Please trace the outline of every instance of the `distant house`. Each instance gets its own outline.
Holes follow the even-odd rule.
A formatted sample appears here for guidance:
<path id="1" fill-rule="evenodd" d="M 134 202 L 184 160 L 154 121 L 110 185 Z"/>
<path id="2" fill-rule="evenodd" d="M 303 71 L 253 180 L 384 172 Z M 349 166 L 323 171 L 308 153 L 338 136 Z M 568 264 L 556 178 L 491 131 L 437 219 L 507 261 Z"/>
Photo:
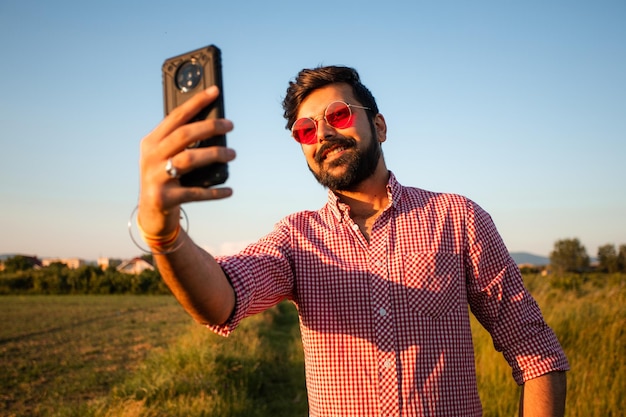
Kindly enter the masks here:
<path id="1" fill-rule="evenodd" d="M 137 275 L 141 273 L 146 270 L 154 271 L 154 266 L 144 259 L 140 258 L 134 258 L 123 262 L 117 267 L 117 271 L 128 274 L 133 274 Z"/>
<path id="2" fill-rule="evenodd" d="M 47 267 L 54 263 L 61 263 L 66 265 L 70 269 L 76 269 L 87 264 L 84 260 L 77 258 L 47 258 L 42 260 L 42 266 Z"/>
<path id="3" fill-rule="evenodd" d="M 121 263 L 122 265 L 122 260 L 120 259 L 116 259 L 105 257 L 101 257 L 97 259 L 97 265 L 103 270 L 105 270 L 109 268 L 109 267 L 113 267 L 117 268 Z"/>

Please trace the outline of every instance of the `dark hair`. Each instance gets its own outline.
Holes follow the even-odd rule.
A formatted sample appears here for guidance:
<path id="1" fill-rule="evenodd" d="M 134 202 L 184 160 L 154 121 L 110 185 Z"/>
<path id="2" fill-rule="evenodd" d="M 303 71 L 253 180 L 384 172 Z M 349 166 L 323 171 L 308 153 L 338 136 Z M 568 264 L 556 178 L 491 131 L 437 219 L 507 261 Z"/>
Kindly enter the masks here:
<path id="1" fill-rule="evenodd" d="M 360 105 L 371 108 L 370 118 L 379 113 L 375 99 L 367 87 L 362 84 L 358 73 L 355 69 L 343 66 L 325 66 L 312 69 L 304 69 L 300 71 L 294 81 L 290 81 L 287 89 L 286 96 L 283 101 L 284 116 L 287 121 L 286 127 L 289 131 L 296 119 L 296 115 L 299 107 L 308 95 L 315 90 L 334 83 L 344 83 L 351 86 L 355 97 Z"/>

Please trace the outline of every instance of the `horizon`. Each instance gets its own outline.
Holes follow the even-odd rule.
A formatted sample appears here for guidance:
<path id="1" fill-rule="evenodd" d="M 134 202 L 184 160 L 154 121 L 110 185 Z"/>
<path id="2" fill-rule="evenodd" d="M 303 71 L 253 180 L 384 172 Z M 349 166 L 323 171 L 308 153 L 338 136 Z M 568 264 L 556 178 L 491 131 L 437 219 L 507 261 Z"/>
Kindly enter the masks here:
<path id="1" fill-rule="evenodd" d="M 72 256 L 67 257 L 49 256 L 39 256 L 35 254 L 17 253 L 7 252 L 9 253 L 0 253 L 0 262 L 8 258 L 16 256 L 24 256 L 33 257 L 40 260 L 59 259 L 76 259 L 91 263 L 96 263 L 100 259 L 126 260 L 131 259 L 139 258 L 145 255 L 150 255 L 149 253 L 145 253 L 125 258 L 105 257 L 91 258 L 91 259 Z M 513 258 L 521 256 L 529 256 L 544 259 L 549 261 L 549 255 L 546 256 L 538 254 L 523 251 L 519 252 L 508 252 Z M 235 252 L 228 252 L 221 255 L 227 255 Z M 588 254 L 592 260 L 596 257 Z"/>

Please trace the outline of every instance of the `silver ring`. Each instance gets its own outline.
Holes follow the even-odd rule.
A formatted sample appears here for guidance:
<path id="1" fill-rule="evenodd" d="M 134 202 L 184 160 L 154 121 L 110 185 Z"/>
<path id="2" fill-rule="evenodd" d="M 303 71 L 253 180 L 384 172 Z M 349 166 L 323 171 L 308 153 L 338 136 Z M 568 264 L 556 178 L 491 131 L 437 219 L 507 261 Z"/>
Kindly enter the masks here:
<path id="1" fill-rule="evenodd" d="M 179 176 L 177 168 L 173 166 L 172 158 L 168 158 L 165 168 L 166 173 L 171 177 L 169 178 L 177 179 Z"/>

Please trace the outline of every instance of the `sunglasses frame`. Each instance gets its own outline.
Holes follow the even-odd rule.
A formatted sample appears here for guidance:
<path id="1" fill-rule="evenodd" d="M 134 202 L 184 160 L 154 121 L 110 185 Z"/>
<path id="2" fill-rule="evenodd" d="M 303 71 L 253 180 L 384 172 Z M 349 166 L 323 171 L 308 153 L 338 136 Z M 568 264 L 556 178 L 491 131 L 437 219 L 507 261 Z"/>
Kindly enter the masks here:
<path id="1" fill-rule="evenodd" d="M 351 109 L 352 107 L 367 110 L 371 110 L 371 108 L 347 103 L 341 100 L 337 100 L 332 102 L 327 105 L 322 116 L 318 116 L 317 118 L 307 117 L 298 118 L 292 126 L 291 131 L 291 135 L 298 143 L 303 144 L 313 144 L 317 142 L 317 135 L 318 121 L 322 119 L 330 126 L 336 129 L 340 129 L 345 128 L 349 125 L 353 115 L 353 113 Z M 338 127 L 329 122 L 327 118 L 327 113 L 329 108 L 336 103 L 342 103 L 348 108 L 349 114 L 346 124 L 342 127 Z M 312 121 L 315 128 L 314 139 L 309 141 L 301 141 L 297 139 L 295 135 L 294 128 L 300 120 L 305 120 L 303 119 L 308 119 Z"/>

